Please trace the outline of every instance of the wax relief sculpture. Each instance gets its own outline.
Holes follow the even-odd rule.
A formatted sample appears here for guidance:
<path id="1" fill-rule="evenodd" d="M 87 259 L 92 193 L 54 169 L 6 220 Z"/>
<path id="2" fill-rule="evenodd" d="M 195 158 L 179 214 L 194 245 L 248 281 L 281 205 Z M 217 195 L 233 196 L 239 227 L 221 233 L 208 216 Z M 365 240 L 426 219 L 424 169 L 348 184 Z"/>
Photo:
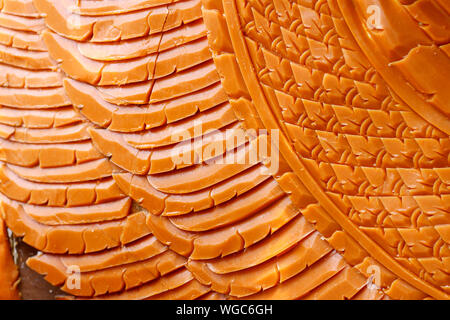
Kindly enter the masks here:
<path id="1" fill-rule="evenodd" d="M 177 144 L 171 148 L 172 162 L 179 168 L 199 164 L 210 161 L 220 165 L 233 164 L 240 164 L 250 166 L 260 163 L 265 164 L 260 167 L 261 172 L 267 175 L 271 175 L 276 174 L 279 169 L 279 153 L 277 148 L 279 144 L 279 129 L 273 129 L 269 135 L 266 129 L 261 129 L 257 131 L 253 129 L 245 129 L 211 130 L 203 133 L 203 123 L 194 121 L 193 135 L 188 131 L 184 131 L 172 133 L 172 142 L 177 142 Z M 238 147 L 241 152 L 234 152 Z"/>
<path id="2" fill-rule="evenodd" d="M 450 3 L 445 0 L 122 0 L 2 0 L 0 6 L 0 106 L 0 189 L 1 215 L 12 234 L 37 252 L 25 261 L 37 280 L 42 274 L 47 282 L 60 289 L 55 296 L 71 299 L 448 299 L 450 294 L 450 173 L 449 169 L 450 97 Z M 0 265 L 9 271 L 0 275 L 1 298 L 18 298 L 20 287 L 5 232 L 0 244 Z M 42 291 L 22 292 L 24 298 L 40 298 Z"/>

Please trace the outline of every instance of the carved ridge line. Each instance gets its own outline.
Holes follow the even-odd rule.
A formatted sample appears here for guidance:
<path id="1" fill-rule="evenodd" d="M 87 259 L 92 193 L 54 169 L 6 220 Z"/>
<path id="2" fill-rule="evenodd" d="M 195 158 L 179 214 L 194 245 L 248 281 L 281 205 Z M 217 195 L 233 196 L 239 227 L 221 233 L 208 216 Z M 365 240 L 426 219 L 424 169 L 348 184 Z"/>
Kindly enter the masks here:
<path id="1" fill-rule="evenodd" d="M 286 136 L 282 133 L 280 136 L 280 144 L 279 148 L 281 152 L 290 166 L 312 194 L 316 195 L 318 202 L 325 208 L 335 221 L 367 251 L 370 255 L 381 263 L 392 272 L 413 286 L 435 298 L 440 299 L 450 299 L 450 295 L 427 283 L 405 268 L 395 260 L 377 244 L 352 223 L 348 218 L 324 192 L 313 178 L 300 159 L 296 156 Z M 265 125 L 267 129 L 280 129 L 280 126 L 274 116 L 261 87 L 252 64 L 249 52 L 242 33 L 241 26 L 237 11 L 235 0 L 222 0 L 227 24 L 237 61 L 241 69 L 244 80 L 252 97 L 256 101 L 255 108 L 260 111 L 262 110 L 265 112 L 258 112 L 262 121 Z M 252 84 L 256 87 L 254 88 L 248 84 Z"/>

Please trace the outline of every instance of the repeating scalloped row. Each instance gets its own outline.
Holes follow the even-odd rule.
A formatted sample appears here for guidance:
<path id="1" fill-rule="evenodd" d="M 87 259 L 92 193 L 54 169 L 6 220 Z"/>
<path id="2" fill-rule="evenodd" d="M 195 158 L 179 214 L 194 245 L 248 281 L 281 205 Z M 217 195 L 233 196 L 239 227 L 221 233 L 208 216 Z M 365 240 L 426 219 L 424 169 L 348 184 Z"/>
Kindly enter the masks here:
<path id="1" fill-rule="evenodd" d="M 63 87 L 63 75 L 57 71 L 57 64 L 49 55 L 39 32 L 45 28 L 45 22 L 36 14 L 31 14 L 32 2 L 2 1 L 2 44 L 1 53 L 2 83 L 0 115 L 1 174 L 0 183 L 2 220 L 15 235 L 23 238 L 24 242 L 43 252 L 76 254 L 100 252 L 108 248 L 117 248 L 150 235 L 151 231 L 145 225 L 146 213 L 133 208 L 131 199 L 120 190 L 112 177 L 112 173 L 121 171 L 105 159 L 93 146 L 88 129 L 93 126 L 72 107 Z M 5 259 L 5 277 L 2 281 L 12 280 L 18 274 Z M 16 298 L 15 290 L 10 291 Z M 5 251 L 1 257 L 7 257 Z"/>
<path id="2" fill-rule="evenodd" d="M 379 290 L 367 286 L 367 274 L 345 262 L 343 252 L 337 252 L 304 216 L 303 212 L 320 210 L 311 194 L 303 188 L 291 193 L 292 174 L 284 160 L 274 177 L 264 173 L 266 159 L 258 158 L 249 163 L 223 164 L 218 160 L 225 151 L 241 160 L 248 157 L 266 135 L 249 135 L 230 150 L 225 130 L 237 133 L 259 121 L 245 100 L 229 98 L 210 54 L 199 1 L 135 1 L 128 6 L 114 0 L 98 2 L 80 1 L 76 3 L 38 0 L 33 3 L 45 15 L 48 28 L 35 43 L 45 42 L 51 57 L 65 73 L 64 91 L 79 113 L 74 113 L 68 106 L 40 109 L 38 101 L 29 105 L 16 101 L 0 112 L 3 146 L 1 155 L 5 163 L 0 169 L 0 191 L 2 195 L 2 210 L 12 231 L 42 252 L 26 262 L 30 267 L 45 276 L 47 281 L 74 297 L 110 299 L 206 299 L 251 298 L 264 292 L 268 298 L 345 298 L 380 299 L 388 297 Z M 80 269 L 81 289 L 73 288 L 66 272 L 72 265 Z M 191 145 L 187 138 L 175 142 L 170 137 L 185 132 L 203 140 L 202 146 Z M 29 90 L 32 74 L 25 74 L 14 80 L 15 88 Z M 17 30 L 39 28 L 32 20 L 23 18 L 17 22 Z M 189 155 L 190 163 L 176 164 L 171 157 L 174 151 Z M 218 143 L 223 146 L 222 150 L 199 160 L 199 154 Z M 292 289 L 292 285 L 314 274 L 323 274 L 301 288 Z M 14 35 L 7 45 L 21 50 L 21 35 Z M 222 269 L 228 260 L 238 263 L 228 269 Z M 195 122 L 203 125 L 203 132 L 197 134 Z M 60 157 L 48 157 L 46 151 L 60 153 Z M 16 111 L 20 108 L 26 112 L 22 118 Z M 251 274 L 252 281 L 242 281 Z"/>
<path id="3" fill-rule="evenodd" d="M 317 130 L 321 130 L 321 147 L 312 151 L 308 161 L 336 159 L 329 165 L 359 164 L 367 177 L 372 160 L 367 142 L 356 139 L 356 135 L 368 132 L 377 143 L 394 149 L 400 138 L 421 139 L 416 150 L 424 153 L 411 160 L 429 180 L 438 177 L 431 194 L 446 193 L 446 160 L 435 141 L 446 147 L 443 131 L 429 127 L 394 96 L 374 69 L 361 73 L 361 66 L 370 66 L 350 36 L 347 43 L 338 44 L 332 30 L 336 21 L 340 32 L 347 32 L 339 14 L 329 15 L 325 5 L 310 7 L 306 3 L 293 10 L 282 0 L 268 5 L 266 11 L 252 1 L 236 16 L 230 10 L 231 1 L 204 1 L 202 10 L 200 1 L 133 0 L 127 7 L 120 1 L 33 0 L 35 6 L 44 16 L 48 27 L 39 38 L 26 38 L 23 31 L 40 32 L 45 28 L 28 0 L 19 8 L 5 0 L 0 15 L 0 27 L 13 26 L 14 33 L 4 32 L 0 57 L 14 68 L 46 69 L 45 62 L 63 69 L 67 78 L 40 79 L 33 88 L 35 73 L 18 73 L 17 77 L 6 76 L 2 82 L 13 84 L 0 94 L 6 106 L 0 110 L 1 158 L 0 177 L 1 208 L 10 229 L 41 252 L 26 263 L 54 286 L 77 298 L 120 299 L 364 299 L 440 297 L 434 291 L 416 287 L 383 260 L 367 238 L 360 239 L 337 217 L 324 200 L 297 171 L 290 154 L 284 151 L 282 139 L 279 171 L 271 176 L 263 171 L 268 162 L 262 157 L 247 163 L 224 164 L 219 160 L 224 152 L 246 160 L 266 135 L 249 135 L 230 149 L 223 132 L 273 128 L 267 120 L 272 112 L 286 123 L 280 126 L 284 135 L 294 130 L 290 123 L 308 127 L 310 136 L 300 136 L 299 144 L 314 145 Z M 253 71 L 241 75 L 242 55 L 236 53 L 236 34 L 229 35 L 227 25 L 233 18 L 255 20 L 257 34 L 249 23 L 248 47 L 257 49 L 249 65 L 263 61 L 268 68 L 258 72 L 268 101 L 278 107 L 261 115 L 261 105 L 247 79 Z M 385 219 L 390 207 L 399 204 L 383 201 L 385 208 L 375 221 L 399 233 L 410 242 L 435 243 L 432 254 L 445 255 L 445 243 L 436 240 L 436 231 L 445 236 L 445 211 L 429 220 L 434 224 L 416 234 L 411 230 L 426 221 L 415 214 L 412 222 Z M 419 174 L 410 170 L 409 154 L 400 160 L 394 151 L 375 161 L 376 165 L 392 162 L 398 176 L 385 187 L 371 187 L 376 195 L 394 185 L 409 197 L 411 189 L 418 188 L 414 200 L 432 216 L 434 205 L 426 196 L 431 188 L 414 186 L 411 177 Z M 331 190 L 326 194 L 359 221 L 370 231 L 371 221 L 357 196 L 371 188 L 364 184 L 344 197 L 352 196 L 352 204 L 331 193 L 349 181 L 348 170 L 320 170 L 318 175 Z M 285 47 L 272 45 L 271 34 L 280 31 L 290 44 L 277 55 L 296 60 L 296 49 L 311 46 L 313 55 L 301 55 L 301 60 L 286 64 L 270 52 Z M 433 271 L 444 266 L 429 258 L 422 247 L 412 251 L 437 282 L 445 281 L 445 274 Z M 357 112 L 365 123 L 359 131 L 335 142 L 331 134 L 349 128 L 348 112 Z M 327 117 L 313 107 L 316 99 L 335 112 L 337 121 L 318 129 L 317 125 Z M 79 270 L 81 287 L 73 288 L 68 272 L 73 266 Z M 200 147 L 190 143 L 190 137 L 175 141 L 171 138 L 186 132 L 204 142 Z M 373 268 L 380 270 L 377 287 L 367 285 Z M 171 159 L 174 151 L 188 156 L 189 162 L 180 164 Z M 224 148 L 206 158 L 198 156 L 218 143 Z M 275 8 L 283 13 L 267 24 L 264 17 Z M 287 14 L 304 16 L 304 22 L 291 24 Z M 403 126 L 396 130 L 385 124 L 384 117 Z M 321 81 L 328 86 L 322 92 L 310 93 Z M 394 241 L 388 247 L 405 251 L 406 246 Z M 320 21 L 314 21 L 317 11 L 324 15 Z M 294 81 L 305 82 L 299 92 Z M 197 133 L 197 122 L 202 122 L 203 132 Z M 22 58 L 16 58 L 21 51 L 30 51 Z M 334 150 L 340 143 L 349 149 Z M 344 59 L 336 59 L 343 47 Z M 259 51 L 258 42 L 268 47 Z M 278 108 L 282 101 L 289 109 Z M 45 108 L 44 100 L 54 101 Z M 341 180 L 332 179 L 337 171 Z M 34 47 L 23 46 L 28 40 Z M 337 69 L 342 75 L 332 77 Z M 307 116 L 301 111 L 309 107 Z M 50 51 L 43 50 L 43 41 Z M 328 53 L 322 42 L 327 41 Z"/>
<path id="4" fill-rule="evenodd" d="M 70 12 L 63 2 L 54 0 L 34 0 L 34 4 L 39 11 L 45 14 L 46 23 L 48 27 L 57 33 L 66 37 L 74 40 L 96 42 L 106 42 L 122 40 L 128 40 L 163 32 L 177 27 L 184 23 L 187 23 L 201 18 L 201 4 L 200 0 L 183 1 L 171 3 L 163 3 L 159 6 L 146 9 L 134 12 L 125 12 L 117 15 L 108 15 L 96 17 L 84 16 L 78 15 Z"/>
<path id="5" fill-rule="evenodd" d="M 366 3 L 358 3 L 357 12 L 348 1 L 291 2 L 287 1 L 224 1 L 204 1 L 204 20 L 211 35 L 210 46 L 215 54 L 214 59 L 229 95 L 236 99 L 249 99 L 266 128 L 279 129 L 283 132 L 280 151 L 299 178 L 294 184 L 305 185 L 329 214 L 312 220 L 319 225 L 322 219 L 333 219 L 348 236 L 361 244 L 358 248 L 389 269 L 400 278 L 385 284 L 386 293 L 405 281 L 417 289 L 405 293 L 417 298 L 428 294 L 436 298 L 447 299 L 449 286 L 448 265 L 449 244 L 448 239 L 448 119 L 445 98 L 447 81 L 427 78 L 445 74 L 441 68 L 447 68 L 449 58 L 443 56 L 444 37 L 433 48 L 421 47 L 436 41 L 438 19 L 449 15 L 438 4 L 428 5 L 423 1 L 406 5 L 384 1 L 377 2 L 382 24 L 400 20 L 412 26 L 401 31 L 409 33 L 399 38 L 395 33 L 398 25 L 380 30 L 367 30 Z M 385 73 L 386 66 L 397 68 L 418 94 L 424 97 L 434 111 L 424 115 L 419 99 L 412 103 L 405 90 L 392 79 L 393 72 Z M 419 24 L 409 15 L 430 23 L 429 38 L 416 29 Z M 420 81 L 419 60 L 433 65 Z M 381 58 L 397 55 L 406 58 L 399 62 L 380 63 Z M 426 58 L 433 50 L 440 60 Z M 377 49 L 392 51 L 372 56 Z M 351 246 L 346 249 L 346 255 L 357 248 Z M 377 43 L 370 47 L 365 38 Z M 370 55 L 365 49 L 374 48 Z M 243 84 L 238 89 L 233 83 Z"/>

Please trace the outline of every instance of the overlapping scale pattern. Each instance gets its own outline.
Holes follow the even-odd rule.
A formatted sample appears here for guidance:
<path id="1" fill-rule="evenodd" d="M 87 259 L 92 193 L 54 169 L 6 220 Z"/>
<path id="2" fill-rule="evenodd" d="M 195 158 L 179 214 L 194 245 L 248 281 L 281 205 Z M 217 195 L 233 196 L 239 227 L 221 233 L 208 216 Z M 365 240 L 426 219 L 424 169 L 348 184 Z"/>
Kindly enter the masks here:
<path id="1" fill-rule="evenodd" d="M 233 97 L 249 97 L 266 128 L 279 129 L 284 133 L 279 149 L 303 185 L 313 193 L 330 220 L 336 221 L 344 235 L 359 243 L 352 249 L 347 245 L 346 254 L 359 247 L 358 257 L 353 254 L 352 262 L 361 264 L 369 256 L 394 273 L 399 279 L 390 278 L 387 287 L 398 289 L 403 281 L 415 288 L 401 296 L 417 298 L 428 296 L 448 300 L 449 279 L 448 274 L 448 182 L 447 177 L 449 156 L 448 141 L 449 124 L 448 101 L 444 97 L 448 90 L 448 81 L 440 78 L 449 71 L 449 60 L 445 48 L 448 42 L 448 8 L 439 1 L 360 1 L 356 3 L 349 1 L 225 1 L 207 1 L 205 19 L 216 39 L 211 45 L 216 51 L 219 68 L 225 81 L 245 83 L 249 93 L 234 91 Z M 225 66 L 232 63 L 239 72 Z M 400 297 L 391 290 L 390 297 Z"/>
<path id="2" fill-rule="evenodd" d="M 362 1 L 353 7 L 349 1 L 169 0 L 3 0 L 0 15 L 0 116 L 0 185 L 2 214 L 10 230 L 40 252 L 26 263 L 73 299 L 403 299 L 448 298 L 448 232 L 448 116 L 445 79 L 433 78 L 437 68 L 448 68 L 447 7 L 439 1 Z M 247 160 L 265 139 L 271 139 L 273 128 L 280 131 L 280 143 L 269 152 L 280 152 L 278 171 L 267 174 L 268 159 L 258 156 L 253 161 L 222 163 L 223 154 Z M 369 3 L 378 6 L 385 29 L 365 38 L 372 31 L 363 29 L 364 9 Z M 416 30 L 399 45 L 395 25 L 389 29 L 386 23 L 397 17 Z M 253 132 L 234 145 L 226 134 L 245 131 Z M 398 86 L 391 67 L 408 80 L 408 88 Z M 431 67 L 417 76 L 419 63 L 427 63 Z M 374 47 L 382 53 L 374 58 L 366 52 Z M 190 161 L 179 163 L 173 155 L 183 155 Z M 424 104 L 434 111 L 424 115 Z M 72 272 L 76 272 L 78 284 L 74 286 Z M 204 152 L 218 146 L 215 153 Z"/>

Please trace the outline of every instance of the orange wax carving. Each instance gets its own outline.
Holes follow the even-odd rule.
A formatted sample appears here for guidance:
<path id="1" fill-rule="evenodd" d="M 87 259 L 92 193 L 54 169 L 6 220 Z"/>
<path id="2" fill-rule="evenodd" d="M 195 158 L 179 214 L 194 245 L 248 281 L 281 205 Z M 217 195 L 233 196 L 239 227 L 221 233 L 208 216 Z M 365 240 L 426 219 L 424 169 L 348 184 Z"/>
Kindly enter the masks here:
<path id="1" fill-rule="evenodd" d="M 450 103 L 450 6 L 447 0 L 113 0 L 1 0 L 0 5 L 0 210 L 9 229 L 35 250 L 26 262 L 36 280 L 40 275 L 69 299 L 450 299 Z M 2 275 L 11 297 L 19 297 L 15 287 L 17 272 L 10 258 L 5 234 Z M 38 288 L 26 292 L 25 298 L 38 298 L 44 293 Z"/>

